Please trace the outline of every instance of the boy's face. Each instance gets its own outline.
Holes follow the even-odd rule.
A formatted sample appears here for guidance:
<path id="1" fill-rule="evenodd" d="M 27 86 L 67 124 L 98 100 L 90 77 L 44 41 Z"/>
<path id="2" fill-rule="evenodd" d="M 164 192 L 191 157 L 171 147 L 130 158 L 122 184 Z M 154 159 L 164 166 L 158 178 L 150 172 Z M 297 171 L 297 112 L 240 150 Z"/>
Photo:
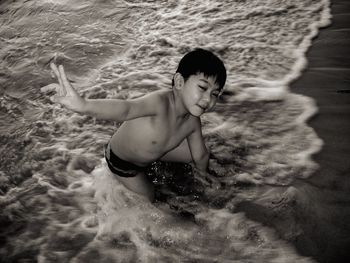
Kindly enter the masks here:
<path id="1" fill-rule="evenodd" d="M 192 115 L 196 116 L 200 116 L 205 112 L 211 110 L 215 105 L 217 101 L 218 97 L 220 93 L 219 85 L 215 82 L 216 78 L 212 76 L 208 77 L 202 73 L 198 73 L 198 74 L 190 76 L 187 80 L 183 82 L 182 93 L 182 99 L 185 107 Z"/>

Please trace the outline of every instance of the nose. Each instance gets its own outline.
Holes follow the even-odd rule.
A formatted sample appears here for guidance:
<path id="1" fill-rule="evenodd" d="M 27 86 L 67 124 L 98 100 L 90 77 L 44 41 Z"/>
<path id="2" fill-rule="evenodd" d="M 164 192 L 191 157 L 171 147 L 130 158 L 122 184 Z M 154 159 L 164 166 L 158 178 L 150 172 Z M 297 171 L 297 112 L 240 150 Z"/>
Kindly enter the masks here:
<path id="1" fill-rule="evenodd" d="M 205 107 L 206 111 L 208 111 L 212 110 L 216 103 L 216 101 L 213 97 L 210 92 L 207 92 L 202 95 L 201 104 L 203 107 L 204 109 Z"/>
<path id="2" fill-rule="evenodd" d="M 210 96 L 209 96 L 205 94 L 203 94 L 201 99 L 199 103 L 200 106 L 205 110 L 207 110 L 210 104 Z"/>
<path id="3" fill-rule="evenodd" d="M 202 101 L 206 104 L 209 104 L 210 100 L 210 92 L 205 92 L 202 97 Z"/>

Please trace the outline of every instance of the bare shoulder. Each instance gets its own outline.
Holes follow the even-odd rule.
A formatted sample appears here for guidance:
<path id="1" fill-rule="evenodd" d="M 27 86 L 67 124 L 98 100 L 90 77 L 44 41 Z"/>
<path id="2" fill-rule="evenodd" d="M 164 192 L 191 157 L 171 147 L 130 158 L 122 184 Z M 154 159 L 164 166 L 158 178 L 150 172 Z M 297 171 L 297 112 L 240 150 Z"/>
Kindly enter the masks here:
<path id="1" fill-rule="evenodd" d="M 164 89 L 160 90 L 158 90 L 153 92 L 155 96 L 157 96 L 160 101 L 163 102 L 168 103 L 168 101 L 172 93 L 172 90 Z"/>
<path id="2" fill-rule="evenodd" d="M 128 102 L 132 109 L 136 109 L 142 113 L 143 112 L 147 112 L 155 114 L 164 107 L 166 100 L 164 97 L 164 91 L 161 90 L 152 92 L 140 97 L 132 99 L 129 99 Z M 147 115 L 149 114 L 144 114 Z"/>
<path id="3" fill-rule="evenodd" d="M 169 91 L 167 90 L 158 90 L 153 92 L 152 92 L 142 97 L 150 101 L 151 103 L 162 104 L 168 103 Z"/>
<path id="4" fill-rule="evenodd" d="M 154 91 L 146 94 L 142 96 L 137 98 L 136 100 L 146 100 L 152 102 L 158 102 L 158 103 L 162 101 L 162 98 L 164 91 L 160 90 L 156 90 L 158 91 Z"/>
<path id="5" fill-rule="evenodd" d="M 159 91 L 152 92 L 153 102 L 157 104 L 155 105 L 158 105 L 158 109 L 162 112 L 165 113 L 167 112 L 169 108 L 171 103 L 170 103 L 172 95 L 172 90 L 157 90 Z"/>
<path id="6" fill-rule="evenodd" d="M 164 91 L 156 91 L 147 94 L 143 96 L 136 98 L 127 100 L 126 102 L 127 108 L 127 116 L 124 120 L 129 120 L 140 117 L 149 116 L 153 116 L 161 114 L 166 108 L 166 104 L 167 100 L 166 100 L 164 95 Z"/>

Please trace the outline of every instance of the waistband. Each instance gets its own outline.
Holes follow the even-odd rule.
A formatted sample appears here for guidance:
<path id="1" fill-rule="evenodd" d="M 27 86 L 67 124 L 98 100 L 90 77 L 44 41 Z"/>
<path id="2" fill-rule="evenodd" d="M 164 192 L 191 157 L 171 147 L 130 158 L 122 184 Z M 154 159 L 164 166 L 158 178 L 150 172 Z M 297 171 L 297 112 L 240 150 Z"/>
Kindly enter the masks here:
<path id="1" fill-rule="evenodd" d="M 105 149 L 105 158 L 108 165 L 111 171 L 116 174 L 123 177 L 132 177 L 136 175 L 137 173 L 142 172 L 146 169 L 146 167 L 142 167 L 130 162 L 124 160 L 119 157 L 111 150 L 109 142 Z"/>

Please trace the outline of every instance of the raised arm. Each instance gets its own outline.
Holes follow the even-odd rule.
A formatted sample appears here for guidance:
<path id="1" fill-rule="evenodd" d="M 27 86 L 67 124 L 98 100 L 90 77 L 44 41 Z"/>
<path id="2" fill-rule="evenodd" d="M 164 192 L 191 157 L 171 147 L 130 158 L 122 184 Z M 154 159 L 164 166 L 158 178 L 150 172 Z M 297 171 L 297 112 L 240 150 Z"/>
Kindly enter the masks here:
<path id="1" fill-rule="evenodd" d="M 155 92 L 136 99 L 127 100 L 113 99 L 96 99 L 86 100 L 82 113 L 86 114 L 102 119 L 107 119 L 114 120 L 120 122 L 137 118 L 139 117 L 157 115 L 157 109 L 161 103 L 158 92 Z"/>
<path id="2" fill-rule="evenodd" d="M 58 67 L 52 63 L 50 66 L 57 78 L 59 83 L 54 83 L 44 87 L 41 89 L 43 92 L 55 90 L 56 94 L 50 98 L 53 102 L 58 103 L 73 111 L 89 115 L 101 119 L 108 119 L 120 122 L 144 116 L 155 115 L 157 112 L 158 107 L 161 102 L 160 96 L 157 92 L 135 99 L 130 100 L 108 99 L 85 99 L 80 96 L 68 80 L 62 65 Z"/>

